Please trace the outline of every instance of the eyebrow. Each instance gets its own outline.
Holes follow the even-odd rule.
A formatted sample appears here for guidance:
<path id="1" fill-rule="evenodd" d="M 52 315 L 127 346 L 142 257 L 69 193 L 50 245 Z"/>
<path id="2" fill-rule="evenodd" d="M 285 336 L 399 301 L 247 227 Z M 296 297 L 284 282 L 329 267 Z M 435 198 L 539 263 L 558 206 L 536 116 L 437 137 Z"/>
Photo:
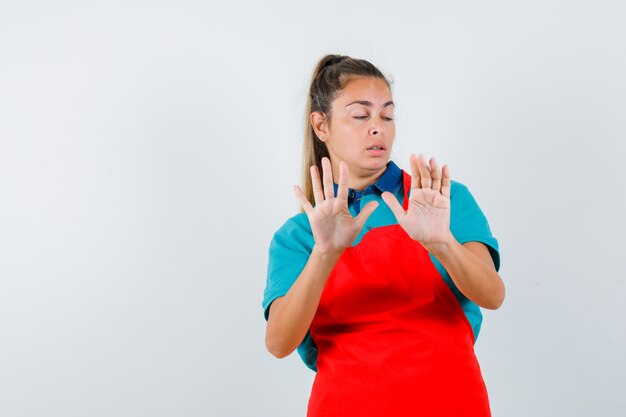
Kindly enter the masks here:
<path id="1" fill-rule="evenodd" d="M 353 104 L 359 104 L 367 106 L 372 106 L 373 104 L 372 102 L 364 100 L 356 100 L 346 105 L 345 107 L 347 107 Z M 382 106 L 385 107 L 386 107 L 390 105 L 396 105 L 392 102 L 394 101 L 388 101 Z"/>

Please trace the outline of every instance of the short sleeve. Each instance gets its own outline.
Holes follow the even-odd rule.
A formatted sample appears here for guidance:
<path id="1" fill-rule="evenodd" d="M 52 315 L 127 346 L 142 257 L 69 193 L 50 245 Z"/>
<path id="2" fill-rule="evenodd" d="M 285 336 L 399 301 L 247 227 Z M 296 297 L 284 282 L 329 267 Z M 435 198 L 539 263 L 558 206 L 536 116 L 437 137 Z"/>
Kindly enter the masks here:
<path id="1" fill-rule="evenodd" d="M 462 244 L 471 241 L 478 241 L 486 244 L 493 260 L 496 271 L 498 271 L 500 266 L 500 258 L 498 241 L 492 234 L 488 221 L 486 217 L 473 196 L 467 186 L 459 182 L 451 180 L 451 211 L 450 228 L 452 233 L 457 241 Z"/>
<path id="2" fill-rule="evenodd" d="M 309 259 L 314 243 L 309 223 L 305 213 L 300 213 L 287 221 L 274 235 L 269 246 L 267 278 L 262 304 L 265 320 L 269 320 L 269 307 L 275 299 L 286 294 L 299 276 Z M 298 353 L 305 364 L 310 369 L 317 372 L 316 362 L 318 350 L 308 331 L 306 336 L 297 348 Z"/>
<path id="3" fill-rule="evenodd" d="M 302 213 L 291 218 L 274 234 L 269 247 L 268 260 L 267 279 L 262 303 L 265 319 L 268 320 L 270 303 L 278 297 L 285 295 L 298 277 L 308 261 L 314 244 L 314 240 L 310 228 L 306 214 Z"/>

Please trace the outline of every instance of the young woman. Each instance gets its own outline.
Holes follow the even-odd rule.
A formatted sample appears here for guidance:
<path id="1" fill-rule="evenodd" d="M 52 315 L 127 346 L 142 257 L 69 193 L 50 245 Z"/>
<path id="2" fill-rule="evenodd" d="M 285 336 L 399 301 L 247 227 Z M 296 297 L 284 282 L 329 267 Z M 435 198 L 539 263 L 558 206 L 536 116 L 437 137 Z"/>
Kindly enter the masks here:
<path id="1" fill-rule="evenodd" d="M 447 165 L 441 169 L 433 157 L 427 164 L 422 154 L 410 158 L 411 176 L 389 159 L 395 137 L 394 108 L 389 80 L 369 61 L 329 54 L 320 60 L 313 75 L 307 102 L 304 150 L 304 190 L 295 185 L 294 192 L 304 211 L 291 218 L 276 232 L 270 245 L 267 283 L 262 304 L 267 322 L 265 346 L 275 357 L 282 358 L 297 350 L 307 366 L 317 372 L 308 405 L 308 417 L 357 416 L 490 416 L 488 395 L 473 347 L 483 319 L 479 307 L 497 310 L 504 300 L 505 288 L 499 274 L 498 241 L 492 236 L 487 220 L 466 186 L 451 179 Z"/>

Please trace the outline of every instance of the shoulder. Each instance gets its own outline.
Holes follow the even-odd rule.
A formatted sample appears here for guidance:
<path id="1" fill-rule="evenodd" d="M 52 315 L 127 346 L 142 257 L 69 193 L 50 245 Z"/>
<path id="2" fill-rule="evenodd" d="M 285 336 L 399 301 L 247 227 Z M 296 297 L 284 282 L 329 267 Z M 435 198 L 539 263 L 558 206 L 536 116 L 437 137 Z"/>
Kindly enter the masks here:
<path id="1" fill-rule="evenodd" d="M 450 193 L 450 197 L 451 207 L 453 211 L 455 205 L 457 208 L 471 206 L 477 208 L 477 203 L 473 195 L 468 186 L 464 183 L 458 181 L 450 180 L 451 184 Z"/>
<path id="2" fill-rule="evenodd" d="M 482 216 L 484 215 L 472 193 L 469 189 L 468 186 L 461 182 L 451 180 L 450 200 L 451 206 L 451 215 L 453 219 L 459 215 L 463 217 L 470 214 Z"/>
<path id="3" fill-rule="evenodd" d="M 309 235 L 312 235 L 310 224 L 306 213 L 302 212 L 291 217 L 284 222 L 274 234 L 274 238 L 279 237 L 300 238 L 304 238 Z"/>
<path id="4" fill-rule="evenodd" d="M 451 179 L 450 182 L 451 187 L 450 190 L 450 198 L 456 198 L 463 197 L 464 195 L 469 193 L 469 189 L 468 188 L 464 183 L 454 180 Z"/>
<path id="5" fill-rule="evenodd" d="M 296 251 L 306 254 L 310 254 L 314 243 L 314 239 L 312 233 L 308 217 L 303 211 L 291 217 L 284 222 L 274 234 L 270 246 L 270 252 L 275 254 Z"/>

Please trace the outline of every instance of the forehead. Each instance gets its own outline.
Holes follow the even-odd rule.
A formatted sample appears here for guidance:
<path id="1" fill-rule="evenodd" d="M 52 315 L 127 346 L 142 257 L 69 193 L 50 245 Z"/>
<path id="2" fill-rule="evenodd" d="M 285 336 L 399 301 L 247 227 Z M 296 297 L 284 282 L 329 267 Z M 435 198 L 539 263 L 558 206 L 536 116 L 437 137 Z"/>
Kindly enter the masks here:
<path id="1" fill-rule="evenodd" d="M 375 104 L 382 104 L 392 100 L 392 94 L 386 82 L 382 79 L 374 77 L 356 77 L 349 80 L 342 90 L 340 91 L 335 100 L 336 104 L 344 105 L 356 100 L 369 101 Z"/>

